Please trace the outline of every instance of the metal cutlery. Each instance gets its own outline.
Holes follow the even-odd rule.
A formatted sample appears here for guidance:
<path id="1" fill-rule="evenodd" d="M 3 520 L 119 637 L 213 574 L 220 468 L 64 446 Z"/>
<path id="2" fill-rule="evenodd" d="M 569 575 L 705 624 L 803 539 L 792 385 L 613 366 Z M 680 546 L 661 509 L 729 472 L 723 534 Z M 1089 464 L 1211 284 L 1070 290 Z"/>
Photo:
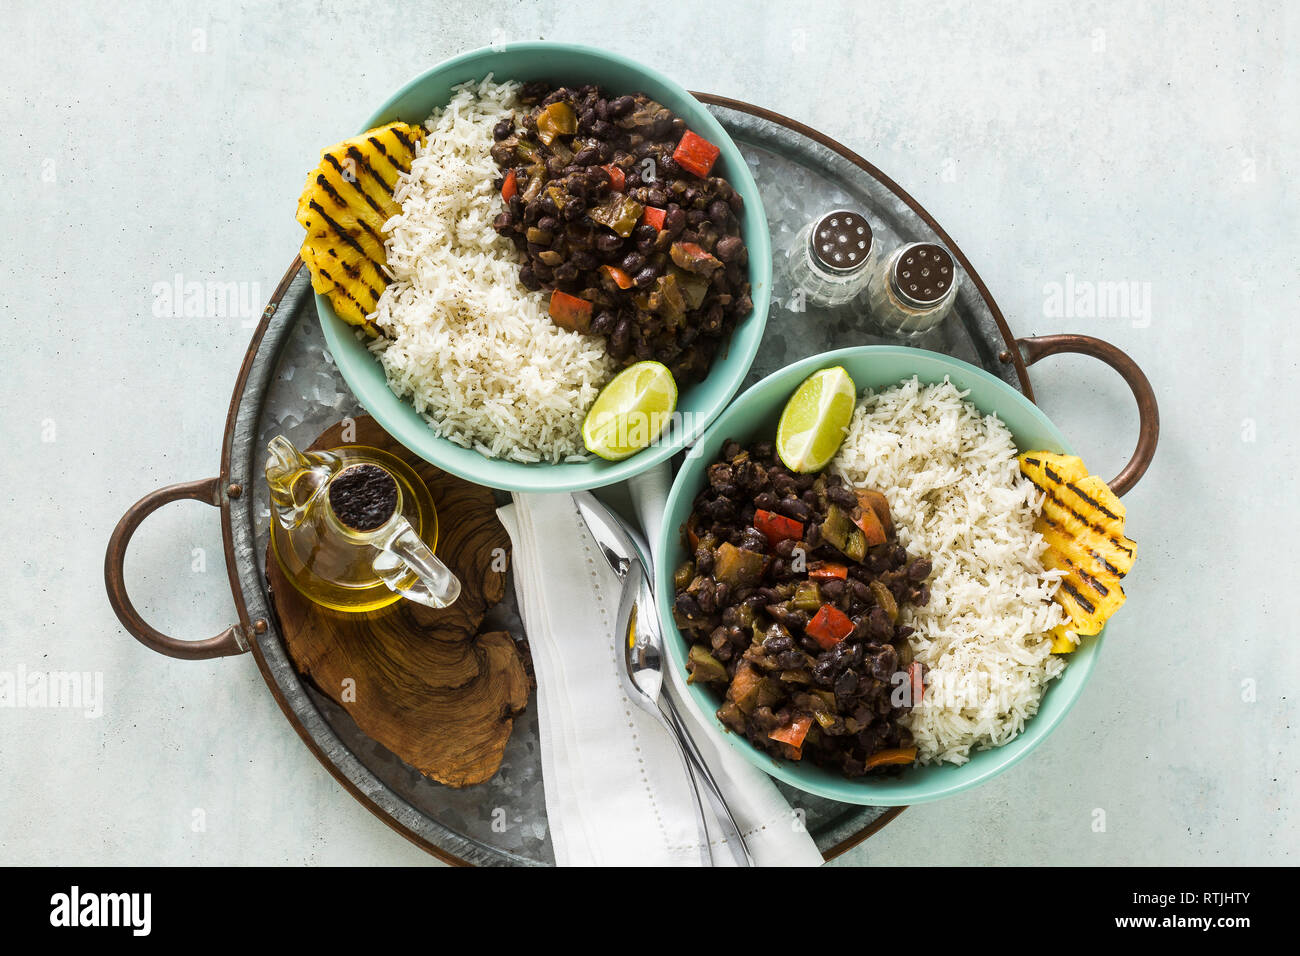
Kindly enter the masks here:
<path id="1" fill-rule="evenodd" d="M 702 787 L 722 828 L 724 838 L 738 866 L 753 866 L 753 859 L 721 791 L 669 695 L 663 693 L 664 669 L 663 638 L 653 600 L 648 549 L 622 521 L 589 492 L 578 492 L 572 496 L 603 556 L 623 583 L 615 632 L 623 663 L 620 674 L 629 697 L 665 728 L 676 742 L 690 777 L 704 847 L 712 863 L 712 849 L 699 792 Z"/>

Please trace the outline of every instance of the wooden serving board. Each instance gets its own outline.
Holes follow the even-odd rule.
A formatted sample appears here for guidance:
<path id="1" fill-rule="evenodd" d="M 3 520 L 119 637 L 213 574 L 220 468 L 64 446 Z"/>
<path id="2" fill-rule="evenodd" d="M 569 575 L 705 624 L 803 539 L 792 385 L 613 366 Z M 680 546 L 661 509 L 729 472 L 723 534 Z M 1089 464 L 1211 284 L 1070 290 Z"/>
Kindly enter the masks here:
<path id="1" fill-rule="evenodd" d="M 403 599 L 381 610 L 362 613 L 335 612 L 312 603 L 292 586 L 269 548 L 266 557 L 266 574 L 287 652 L 297 670 L 348 712 L 362 731 L 427 777 L 456 788 L 486 781 L 497 771 L 515 719 L 525 709 L 531 685 L 516 641 L 505 631 L 480 632 L 487 611 L 504 598 L 511 542 L 496 514 L 492 491 L 451 475 L 417 458 L 389 436 L 371 417 L 355 418 L 354 444 L 375 447 L 398 456 L 412 466 L 431 491 L 441 524 L 437 554 L 461 580 L 462 594 L 450 608 L 434 609 Z M 324 431 L 310 447 L 311 451 L 342 447 L 343 422 Z"/>

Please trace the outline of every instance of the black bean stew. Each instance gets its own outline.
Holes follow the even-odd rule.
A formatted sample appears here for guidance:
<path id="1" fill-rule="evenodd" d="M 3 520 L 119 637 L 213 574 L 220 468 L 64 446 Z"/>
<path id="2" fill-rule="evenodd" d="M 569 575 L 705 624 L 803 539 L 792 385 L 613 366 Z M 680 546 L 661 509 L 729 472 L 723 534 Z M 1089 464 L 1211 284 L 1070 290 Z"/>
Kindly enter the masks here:
<path id="1" fill-rule="evenodd" d="M 910 735 L 898 722 L 923 693 L 923 666 L 913 660 L 908 638 L 913 629 L 899 623 L 900 608 L 929 602 L 930 559 L 910 556 L 895 538 L 887 501 L 876 491 L 851 489 L 837 474 L 798 475 L 781 464 L 771 442 L 757 442 L 747 450 L 728 440 L 719 461 L 708 468 L 708 486 L 698 494 L 682 535 L 692 558 L 675 571 L 674 622 L 691 643 L 688 660 L 691 682 L 706 682 L 726 694 L 716 714 L 723 724 L 773 756 L 809 760 L 854 777 L 881 768 L 912 764 L 916 752 Z"/>
<path id="2" fill-rule="evenodd" d="M 748 254 L 739 230 L 743 199 L 724 178 L 710 174 L 719 150 L 687 129 L 683 120 L 642 93 L 611 97 L 594 85 L 552 88 L 542 82 L 525 85 L 522 99 L 532 107 L 524 116 L 497 124 L 492 155 L 503 174 L 499 183 L 506 206 L 493 225 L 526 256 L 520 278 L 528 288 L 552 290 L 550 316 L 564 327 L 605 337 L 607 352 L 623 366 L 649 358 L 667 365 L 680 386 L 702 378 L 734 326 L 753 309 L 747 273 Z"/>

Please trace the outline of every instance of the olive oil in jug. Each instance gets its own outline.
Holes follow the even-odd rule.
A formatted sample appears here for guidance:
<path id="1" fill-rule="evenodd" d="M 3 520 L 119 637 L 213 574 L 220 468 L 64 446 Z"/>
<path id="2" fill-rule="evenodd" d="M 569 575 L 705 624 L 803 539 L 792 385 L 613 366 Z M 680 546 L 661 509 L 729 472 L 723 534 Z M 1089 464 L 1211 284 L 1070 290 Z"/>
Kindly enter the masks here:
<path id="1" fill-rule="evenodd" d="M 405 462 L 379 449 L 363 446 L 347 446 L 324 452 L 302 453 L 281 435 L 269 442 L 266 472 L 274 519 L 271 528 L 272 549 L 287 578 L 307 599 L 335 611 L 356 612 L 378 610 L 404 597 L 431 607 L 446 607 L 459 597 L 460 582 L 434 553 L 438 536 L 438 519 L 432 496 L 417 474 Z"/>

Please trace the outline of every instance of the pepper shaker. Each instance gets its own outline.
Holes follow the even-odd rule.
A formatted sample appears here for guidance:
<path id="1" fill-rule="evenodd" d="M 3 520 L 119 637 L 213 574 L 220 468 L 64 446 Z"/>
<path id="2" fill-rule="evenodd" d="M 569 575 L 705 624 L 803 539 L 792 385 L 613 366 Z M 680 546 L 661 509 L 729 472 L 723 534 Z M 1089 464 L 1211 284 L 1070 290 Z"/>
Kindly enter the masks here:
<path id="1" fill-rule="evenodd" d="M 800 230 L 787 254 L 787 269 L 794 294 L 802 293 L 808 302 L 825 307 L 833 307 L 845 304 L 857 296 L 869 283 L 877 251 L 877 244 L 868 220 L 859 213 L 844 209 L 828 212 Z"/>
<path id="2" fill-rule="evenodd" d="M 895 251 L 871 277 L 867 300 L 872 318 L 883 331 L 910 336 L 920 334 L 936 327 L 950 312 L 955 302 L 958 279 L 952 255 L 940 245 L 928 242 L 916 242 L 904 246 Z"/>

